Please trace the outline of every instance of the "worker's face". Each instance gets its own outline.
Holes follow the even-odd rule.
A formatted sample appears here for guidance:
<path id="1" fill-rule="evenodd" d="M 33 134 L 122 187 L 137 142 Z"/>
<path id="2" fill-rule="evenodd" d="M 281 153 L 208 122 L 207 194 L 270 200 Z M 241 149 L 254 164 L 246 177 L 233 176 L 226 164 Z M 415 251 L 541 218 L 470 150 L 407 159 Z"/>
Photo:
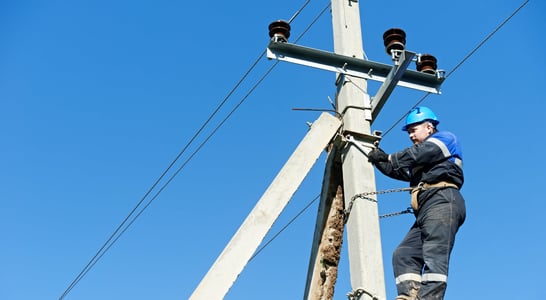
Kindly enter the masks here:
<path id="1" fill-rule="evenodd" d="M 409 137 L 413 143 L 414 144 L 418 144 L 422 142 L 430 135 L 434 132 L 434 128 L 432 124 L 429 122 L 422 122 L 424 123 L 414 124 L 416 125 L 411 125 L 407 128 L 409 136 Z"/>

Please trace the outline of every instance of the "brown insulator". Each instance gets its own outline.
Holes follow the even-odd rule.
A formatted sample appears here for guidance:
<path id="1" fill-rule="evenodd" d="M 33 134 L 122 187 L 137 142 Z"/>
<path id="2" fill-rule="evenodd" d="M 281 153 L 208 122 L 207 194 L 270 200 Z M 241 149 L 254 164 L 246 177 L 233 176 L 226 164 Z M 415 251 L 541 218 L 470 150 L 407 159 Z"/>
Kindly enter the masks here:
<path id="1" fill-rule="evenodd" d="M 278 20 L 271 23 L 268 28 L 269 28 L 269 35 L 271 39 L 271 40 L 275 41 L 284 42 L 288 42 L 288 38 L 290 37 L 290 31 L 291 27 L 289 23 L 283 20 Z"/>
<path id="2" fill-rule="evenodd" d="M 433 55 L 429 54 L 424 54 L 419 56 L 417 61 L 416 63 L 416 67 L 417 71 L 430 74 L 436 74 L 437 66 L 437 60 Z"/>
<path id="3" fill-rule="evenodd" d="M 392 28 L 388 30 L 383 34 L 384 45 L 387 53 L 388 54 L 392 56 L 392 50 L 399 50 L 401 51 L 405 49 L 406 39 L 406 35 L 404 31 L 402 29 L 398 28 Z"/>

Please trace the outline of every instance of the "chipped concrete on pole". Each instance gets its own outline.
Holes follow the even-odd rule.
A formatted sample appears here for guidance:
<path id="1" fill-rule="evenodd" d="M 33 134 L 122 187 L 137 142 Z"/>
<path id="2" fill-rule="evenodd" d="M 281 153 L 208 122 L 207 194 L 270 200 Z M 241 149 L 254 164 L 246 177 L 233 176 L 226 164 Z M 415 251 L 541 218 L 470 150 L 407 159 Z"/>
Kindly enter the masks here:
<path id="1" fill-rule="evenodd" d="M 343 242 L 344 220 L 343 187 L 339 185 L 335 196 L 333 199 L 331 207 L 323 234 L 321 244 L 319 251 L 319 255 L 321 255 L 321 268 L 320 276 L 321 278 L 318 299 L 333 299 L 335 284 L 337 280 L 338 267 L 341 253 L 341 247 Z"/>

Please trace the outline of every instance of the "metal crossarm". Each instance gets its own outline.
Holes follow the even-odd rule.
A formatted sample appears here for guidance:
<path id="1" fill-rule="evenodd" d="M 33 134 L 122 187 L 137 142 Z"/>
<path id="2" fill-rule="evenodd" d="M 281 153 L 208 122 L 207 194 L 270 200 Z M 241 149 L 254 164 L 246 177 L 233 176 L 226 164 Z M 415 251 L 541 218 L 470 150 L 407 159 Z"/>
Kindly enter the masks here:
<path id="1" fill-rule="evenodd" d="M 267 51 L 267 58 L 280 60 L 340 73 L 361 78 L 382 82 L 384 82 L 394 66 L 385 64 L 343 55 L 284 42 L 279 42 L 271 41 L 268 46 Z M 440 88 L 445 78 L 440 76 L 410 70 L 406 70 L 399 80 L 398 85 L 409 88 L 437 94 L 441 93 Z"/>

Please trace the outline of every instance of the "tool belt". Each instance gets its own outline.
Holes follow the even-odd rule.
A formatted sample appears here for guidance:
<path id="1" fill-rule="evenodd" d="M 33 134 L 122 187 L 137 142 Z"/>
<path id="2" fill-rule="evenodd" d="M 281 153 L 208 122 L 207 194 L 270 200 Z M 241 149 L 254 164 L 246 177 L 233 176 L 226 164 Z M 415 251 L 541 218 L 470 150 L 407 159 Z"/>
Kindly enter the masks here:
<path id="1" fill-rule="evenodd" d="M 418 184 L 418 186 L 412 189 L 411 192 L 411 206 L 414 211 L 418 211 L 419 205 L 418 200 L 418 196 L 419 192 L 429 189 L 434 188 L 439 188 L 441 189 L 449 187 L 457 188 L 458 190 L 458 186 L 452 183 L 445 181 L 441 181 L 436 183 L 431 184 L 422 182 Z"/>

